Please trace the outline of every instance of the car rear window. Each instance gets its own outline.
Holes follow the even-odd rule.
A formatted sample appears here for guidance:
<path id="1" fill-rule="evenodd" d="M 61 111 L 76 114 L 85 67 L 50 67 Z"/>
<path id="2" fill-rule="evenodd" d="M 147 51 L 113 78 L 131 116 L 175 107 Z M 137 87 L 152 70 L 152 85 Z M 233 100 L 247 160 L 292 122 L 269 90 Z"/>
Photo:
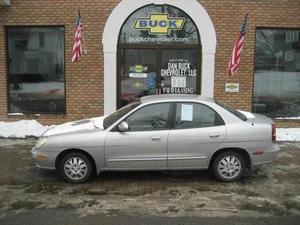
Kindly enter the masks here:
<path id="1" fill-rule="evenodd" d="M 247 117 L 245 115 L 231 107 L 226 104 L 223 103 L 218 101 L 215 101 L 216 103 L 217 104 L 226 110 L 233 114 L 240 119 L 244 121 L 248 120 L 247 119 Z"/>

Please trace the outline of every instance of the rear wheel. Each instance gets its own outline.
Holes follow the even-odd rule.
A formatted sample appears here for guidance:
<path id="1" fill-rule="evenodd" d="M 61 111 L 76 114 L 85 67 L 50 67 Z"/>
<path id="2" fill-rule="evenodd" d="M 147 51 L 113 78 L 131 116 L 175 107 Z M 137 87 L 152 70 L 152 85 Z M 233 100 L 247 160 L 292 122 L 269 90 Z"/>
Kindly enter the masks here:
<path id="1" fill-rule="evenodd" d="M 80 153 L 74 152 L 76 153 L 70 153 L 64 156 L 63 157 L 60 162 L 59 167 L 59 171 L 61 176 L 67 181 L 73 183 L 81 183 L 86 181 L 91 177 L 92 173 L 92 167 L 93 169 L 91 162 L 87 156 L 81 153 Z"/>
<path id="2" fill-rule="evenodd" d="M 242 155 L 236 152 L 231 151 L 227 151 L 220 154 L 214 159 L 212 169 L 215 176 L 218 179 L 226 182 L 235 181 L 241 178 L 245 170 L 245 160 Z"/>

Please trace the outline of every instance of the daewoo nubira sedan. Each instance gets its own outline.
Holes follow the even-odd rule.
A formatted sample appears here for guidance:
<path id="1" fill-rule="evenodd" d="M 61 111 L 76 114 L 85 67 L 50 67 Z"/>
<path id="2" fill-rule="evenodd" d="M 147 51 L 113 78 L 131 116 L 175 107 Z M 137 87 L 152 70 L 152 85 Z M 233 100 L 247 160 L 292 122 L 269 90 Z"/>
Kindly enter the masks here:
<path id="1" fill-rule="evenodd" d="M 93 175 L 104 171 L 145 170 L 187 170 L 210 169 L 216 178 L 222 181 L 234 181 L 240 179 L 246 169 L 259 165 L 274 161 L 279 153 L 279 147 L 275 142 L 276 128 L 272 120 L 262 115 L 239 111 L 212 99 L 197 95 L 157 95 L 144 97 L 137 102 L 132 103 L 107 116 L 71 122 L 52 127 L 45 132 L 31 151 L 37 167 L 46 169 L 57 170 L 64 179 L 73 183 L 80 183 L 86 181 Z"/>

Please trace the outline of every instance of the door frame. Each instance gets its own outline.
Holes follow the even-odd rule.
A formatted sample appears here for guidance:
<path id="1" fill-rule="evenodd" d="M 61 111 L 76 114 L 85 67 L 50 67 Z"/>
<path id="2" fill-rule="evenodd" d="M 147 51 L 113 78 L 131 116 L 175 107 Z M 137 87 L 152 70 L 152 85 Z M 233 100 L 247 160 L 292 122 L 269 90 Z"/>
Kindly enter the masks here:
<path id="1" fill-rule="evenodd" d="M 174 50 L 181 49 L 196 50 L 197 52 L 197 58 L 196 63 L 197 61 L 196 70 L 197 68 L 196 85 L 196 93 L 194 94 L 200 94 L 201 92 L 202 77 L 201 70 L 202 60 L 202 56 L 201 52 L 202 48 L 197 44 L 184 44 L 180 45 L 168 44 L 118 44 L 117 53 L 117 72 L 116 76 L 118 77 L 116 78 L 117 84 L 117 91 L 116 106 L 117 110 L 120 106 L 121 88 L 121 50 L 126 49 L 152 49 L 156 50 L 156 87 L 159 87 L 161 83 L 161 51 L 164 50 Z"/>
<path id="2" fill-rule="evenodd" d="M 179 8 L 192 18 L 197 28 L 200 35 L 200 40 L 202 48 L 201 84 L 201 94 L 208 97 L 214 97 L 215 56 L 217 41 L 216 36 L 216 32 L 212 21 L 206 10 L 198 0 L 190 0 L 188 5 L 186 1 L 178 0 L 121 0 L 115 7 L 110 14 L 105 25 L 102 36 L 103 54 L 103 60 L 104 66 L 103 71 L 104 75 L 103 94 L 104 115 L 114 112 L 116 110 L 117 92 L 117 83 L 116 79 L 117 75 L 117 49 L 119 38 L 119 33 L 124 22 L 131 14 L 140 8 L 150 4 L 167 4 Z"/>

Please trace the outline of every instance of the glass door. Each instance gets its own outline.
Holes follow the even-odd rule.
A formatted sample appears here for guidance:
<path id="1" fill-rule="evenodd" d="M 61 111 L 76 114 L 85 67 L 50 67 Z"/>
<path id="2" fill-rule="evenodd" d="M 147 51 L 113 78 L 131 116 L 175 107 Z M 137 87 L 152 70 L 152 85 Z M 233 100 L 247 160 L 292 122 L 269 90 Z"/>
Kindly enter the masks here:
<path id="1" fill-rule="evenodd" d="M 118 66 L 117 107 L 120 107 L 131 102 L 144 95 L 159 94 L 200 94 L 200 80 L 201 45 L 200 36 L 197 27 L 191 18 L 182 10 L 167 4 L 150 4 L 140 8 L 131 14 L 124 23 L 120 31 L 118 46 Z"/>
<path id="2" fill-rule="evenodd" d="M 198 73 L 198 49 L 161 49 L 160 62 L 160 94 L 194 94 L 198 93 L 199 88 L 197 79 Z"/>
<path id="3" fill-rule="evenodd" d="M 136 49 L 120 49 L 120 72 L 118 84 L 119 86 L 118 90 L 120 91 L 119 96 L 118 104 L 118 108 L 128 104 L 134 101 L 138 98 L 147 95 L 151 95 L 156 94 L 157 82 L 157 49 L 146 49 L 138 48 Z"/>
<path id="4" fill-rule="evenodd" d="M 200 87 L 199 70 L 198 72 L 199 60 L 199 48 L 177 48 L 157 47 L 149 48 L 143 47 L 141 48 L 121 48 L 119 53 L 118 98 L 118 108 L 135 101 L 142 96 L 158 94 L 199 94 Z"/>

